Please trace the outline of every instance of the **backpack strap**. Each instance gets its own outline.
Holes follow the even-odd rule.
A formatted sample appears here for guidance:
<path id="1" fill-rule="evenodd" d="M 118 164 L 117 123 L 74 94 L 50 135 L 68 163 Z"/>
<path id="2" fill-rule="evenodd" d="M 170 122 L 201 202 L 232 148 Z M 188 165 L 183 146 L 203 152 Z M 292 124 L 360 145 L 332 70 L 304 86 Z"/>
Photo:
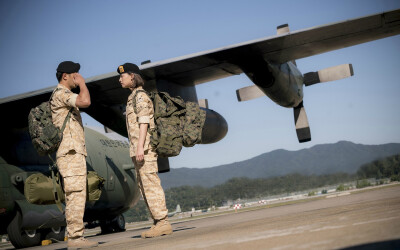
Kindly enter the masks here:
<path id="1" fill-rule="evenodd" d="M 61 129 L 61 133 L 62 135 L 66 126 L 66 123 L 69 121 L 73 108 L 71 108 L 68 113 L 63 123 L 63 125 Z"/>
<path id="2" fill-rule="evenodd" d="M 172 97 L 166 92 L 159 92 L 159 95 L 166 104 L 168 101 L 168 100 L 173 103 L 176 108 L 177 109 L 173 109 L 169 110 L 166 114 L 162 115 L 168 117 L 172 115 L 173 113 L 175 116 L 179 116 L 186 113 L 186 108 L 185 101 L 179 96 Z M 155 118 L 158 117 L 155 113 Z"/>
<path id="3" fill-rule="evenodd" d="M 150 98 L 150 96 L 147 91 L 140 89 L 138 90 L 137 90 L 133 97 L 133 105 L 135 114 L 137 114 L 136 101 L 136 97 L 139 92 L 143 92 L 144 93 Z"/>

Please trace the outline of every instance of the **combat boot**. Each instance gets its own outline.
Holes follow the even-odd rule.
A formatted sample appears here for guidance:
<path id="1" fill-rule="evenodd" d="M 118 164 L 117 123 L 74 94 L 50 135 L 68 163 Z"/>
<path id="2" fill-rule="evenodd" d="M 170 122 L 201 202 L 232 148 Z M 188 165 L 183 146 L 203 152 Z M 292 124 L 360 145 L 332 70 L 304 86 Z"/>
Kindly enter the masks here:
<path id="1" fill-rule="evenodd" d="M 98 243 L 93 241 L 90 241 L 84 238 L 85 237 L 79 237 L 81 238 L 73 239 L 68 239 L 68 245 L 67 243 L 68 249 L 68 250 L 83 249 L 87 248 L 96 247 L 98 246 Z"/>
<path id="2" fill-rule="evenodd" d="M 154 225 L 148 230 L 142 233 L 141 236 L 143 238 L 150 238 L 157 237 L 159 236 L 172 234 L 173 231 L 171 226 L 168 220 L 167 219 L 164 219 L 157 221 L 156 225 Z"/>

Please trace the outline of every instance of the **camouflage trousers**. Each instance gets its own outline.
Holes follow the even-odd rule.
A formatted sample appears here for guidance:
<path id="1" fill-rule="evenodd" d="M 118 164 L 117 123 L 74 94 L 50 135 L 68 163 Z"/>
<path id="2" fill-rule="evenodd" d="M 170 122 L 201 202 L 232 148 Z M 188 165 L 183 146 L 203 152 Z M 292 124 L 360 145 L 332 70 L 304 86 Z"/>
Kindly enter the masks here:
<path id="1" fill-rule="evenodd" d="M 150 212 L 151 216 L 153 220 L 159 220 L 167 217 L 168 211 L 166 207 L 166 204 L 164 191 L 161 185 L 161 181 L 158 176 L 157 154 L 151 150 L 148 150 L 144 156 L 144 161 L 140 162 L 137 162 L 135 157 L 131 157 L 135 166 L 138 185 L 141 192 L 143 198 Z"/>
<path id="2" fill-rule="evenodd" d="M 65 214 L 67 225 L 68 238 L 71 239 L 79 238 L 83 236 L 84 230 L 83 218 L 86 200 L 86 191 L 87 173 L 85 156 L 81 154 L 75 153 L 75 151 L 70 151 L 67 155 L 57 158 L 57 164 L 60 172 L 63 178 L 65 197 Z"/>

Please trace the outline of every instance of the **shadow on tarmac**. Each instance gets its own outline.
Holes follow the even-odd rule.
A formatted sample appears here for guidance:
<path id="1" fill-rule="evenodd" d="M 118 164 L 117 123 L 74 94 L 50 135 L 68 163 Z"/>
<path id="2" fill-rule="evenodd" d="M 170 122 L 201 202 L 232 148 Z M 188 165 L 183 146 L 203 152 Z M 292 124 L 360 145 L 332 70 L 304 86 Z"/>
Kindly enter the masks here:
<path id="1" fill-rule="evenodd" d="M 175 227 L 173 230 L 173 232 L 175 232 L 189 230 L 195 229 L 197 227 Z M 134 235 L 136 236 L 132 236 L 131 238 L 141 238 L 141 235 Z M 148 227 L 144 229 L 148 229 L 151 227 Z"/>
<path id="2" fill-rule="evenodd" d="M 342 248 L 342 250 L 367 250 L 386 249 L 386 250 L 393 249 L 400 249 L 400 239 L 395 239 L 397 240 L 392 240 L 377 242 L 359 245 L 346 248 Z"/>

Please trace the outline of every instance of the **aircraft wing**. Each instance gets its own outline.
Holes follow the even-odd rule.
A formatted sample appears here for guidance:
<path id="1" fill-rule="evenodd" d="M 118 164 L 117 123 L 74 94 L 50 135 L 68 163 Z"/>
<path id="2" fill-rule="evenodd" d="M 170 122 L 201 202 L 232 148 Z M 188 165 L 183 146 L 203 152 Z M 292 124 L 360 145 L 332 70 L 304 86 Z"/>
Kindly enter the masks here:
<path id="1" fill-rule="evenodd" d="M 311 56 L 391 36 L 400 34 L 400 9 L 395 10 L 344 21 L 310 28 L 279 35 L 264 38 L 206 51 L 157 62 L 144 64 L 140 67 L 147 81 L 163 79 L 184 86 L 191 86 L 218 79 L 242 73 L 241 64 L 262 58 L 270 62 L 281 63 Z M 84 111 L 106 126 L 126 136 L 125 121 L 121 111 L 130 91 L 121 88 L 118 82 L 118 74 L 114 72 L 86 79 L 87 85 L 91 94 L 92 106 Z M 54 87 L 48 88 L 11 97 L 0 99 L 0 112 L 7 117 L 15 117 L 11 123 L 15 127 L 26 127 L 29 110 L 49 98 Z"/>
<path id="2" fill-rule="evenodd" d="M 261 57 L 271 62 L 282 63 L 323 53 L 371 41 L 395 35 L 400 34 L 400 9 L 382 13 L 306 29 L 250 41 L 221 48 L 175 58 L 168 60 L 143 65 L 142 68 L 146 77 L 151 79 L 158 78 L 163 78 L 182 85 L 200 84 L 206 82 L 230 76 L 239 74 L 243 72 L 239 66 L 241 62 Z"/>

